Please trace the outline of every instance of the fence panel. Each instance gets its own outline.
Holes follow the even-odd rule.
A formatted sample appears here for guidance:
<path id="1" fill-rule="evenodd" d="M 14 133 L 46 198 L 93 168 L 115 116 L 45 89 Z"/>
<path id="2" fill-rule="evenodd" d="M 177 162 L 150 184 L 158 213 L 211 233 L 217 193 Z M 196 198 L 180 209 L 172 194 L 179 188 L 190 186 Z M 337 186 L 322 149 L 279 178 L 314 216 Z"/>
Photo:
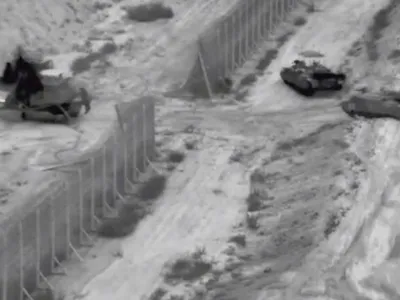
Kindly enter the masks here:
<path id="1" fill-rule="evenodd" d="M 241 2 L 224 18 L 215 23 L 212 28 L 202 35 L 198 42 L 198 55 L 194 66 L 188 77 L 187 81 L 184 87 L 197 96 L 211 98 L 213 94 L 221 91 L 221 85 L 225 79 L 229 78 L 236 69 L 244 64 L 258 47 L 265 39 L 288 14 L 294 7 L 298 0 L 248 0 Z"/>
<path id="2" fill-rule="evenodd" d="M 43 194 L 37 196 L 41 200 L 36 206 L 27 208 L 25 214 L 5 230 L 0 230 L 0 268 L 1 272 L 0 300 L 16 300 L 33 299 L 30 293 L 39 285 L 44 283 L 51 287 L 45 276 L 53 274 L 56 269 L 64 271 L 60 262 L 74 255 L 79 259 L 83 259 L 79 254 L 78 249 L 83 246 L 90 246 L 93 239 L 89 232 L 96 230 L 102 216 L 107 215 L 126 188 L 125 182 L 132 182 L 139 171 L 144 171 L 155 152 L 154 105 L 154 99 L 150 97 L 145 97 L 134 102 L 124 105 L 124 109 L 119 109 L 122 122 L 116 123 L 107 142 L 86 161 L 69 167 L 58 170 L 62 180 L 53 185 L 52 189 Z"/>

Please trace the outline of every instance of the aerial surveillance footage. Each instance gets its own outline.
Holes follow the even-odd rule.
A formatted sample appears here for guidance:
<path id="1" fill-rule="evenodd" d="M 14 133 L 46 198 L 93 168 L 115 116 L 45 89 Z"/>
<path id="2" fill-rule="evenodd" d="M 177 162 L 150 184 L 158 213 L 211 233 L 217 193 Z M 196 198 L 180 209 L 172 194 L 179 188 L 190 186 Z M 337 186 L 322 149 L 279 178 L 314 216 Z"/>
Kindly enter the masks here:
<path id="1" fill-rule="evenodd" d="M 0 300 L 337 300 L 400 300 L 400 156 L 400 21 L 400 2 L 396 0 L 84 0 L 3 0 L 0 4 L 0 243 Z"/>

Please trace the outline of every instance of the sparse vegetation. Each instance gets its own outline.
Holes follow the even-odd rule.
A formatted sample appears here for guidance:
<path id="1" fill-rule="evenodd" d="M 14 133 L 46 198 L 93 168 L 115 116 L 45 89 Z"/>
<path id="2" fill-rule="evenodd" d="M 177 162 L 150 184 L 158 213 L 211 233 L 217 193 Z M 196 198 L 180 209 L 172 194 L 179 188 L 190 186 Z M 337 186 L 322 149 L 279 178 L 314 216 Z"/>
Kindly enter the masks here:
<path id="1" fill-rule="evenodd" d="M 237 150 L 235 151 L 234 151 L 230 157 L 230 162 L 240 162 L 243 158 L 244 154 L 241 151 Z"/>
<path id="2" fill-rule="evenodd" d="M 170 300 L 185 300 L 185 296 L 181 295 L 177 295 L 173 294 L 175 295 L 169 295 L 171 296 L 167 299 Z"/>
<path id="3" fill-rule="evenodd" d="M 121 238 L 127 236 L 133 232 L 139 222 L 147 213 L 145 207 L 138 204 L 127 204 L 122 206 L 119 212 L 118 216 L 106 219 L 102 222 L 97 231 L 98 235 L 102 237 L 111 238 Z"/>
<path id="4" fill-rule="evenodd" d="M 314 1 L 312 1 L 308 4 L 307 5 L 307 11 L 308 13 L 312 13 L 316 12 L 316 9 Z"/>
<path id="5" fill-rule="evenodd" d="M 201 277 L 207 273 L 212 270 L 212 262 L 207 260 L 205 256 L 205 252 L 204 248 L 200 248 L 193 253 L 184 257 L 179 258 L 170 265 L 166 274 L 165 275 L 165 281 L 178 280 L 192 281 Z"/>
<path id="6" fill-rule="evenodd" d="M 236 91 L 235 98 L 237 101 L 242 101 L 246 100 L 247 97 L 249 93 L 248 89 L 244 89 L 246 90 L 242 90 L 237 92 Z"/>
<path id="7" fill-rule="evenodd" d="M 254 213 L 250 213 L 248 212 L 246 216 L 246 222 L 249 229 L 255 230 L 259 228 L 259 220 L 258 215 Z"/>
<path id="8" fill-rule="evenodd" d="M 338 213 L 331 213 L 329 217 L 326 224 L 324 231 L 324 234 L 325 238 L 328 238 L 336 229 L 339 226 L 341 219 Z"/>
<path id="9" fill-rule="evenodd" d="M 135 6 L 128 6 L 124 8 L 127 14 L 128 19 L 138 22 L 153 22 L 160 19 L 170 19 L 174 17 L 173 10 L 169 7 L 165 6 L 162 2 L 155 2 L 153 3 L 143 4 Z"/>
<path id="10" fill-rule="evenodd" d="M 98 52 L 103 55 L 107 55 L 115 53 L 118 49 L 118 47 L 115 43 L 110 41 L 110 42 L 105 43 L 100 49 Z"/>
<path id="11" fill-rule="evenodd" d="M 163 175 L 157 175 L 153 176 L 149 179 L 141 186 L 140 187 L 138 191 L 138 197 L 142 200 L 152 200 L 156 199 L 160 196 L 161 196 L 164 191 L 166 186 L 167 178 Z"/>
<path id="12" fill-rule="evenodd" d="M 255 192 L 250 193 L 246 200 L 247 207 L 247 211 L 249 212 L 253 212 L 258 211 L 262 209 L 262 204 L 263 204 L 261 196 L 257 191 L 253 191 Z"/>
<path id="13" fill-rule="evenodd" d="M 150 295 L 149 300 L 160 300 L 167 294 L 167 290 L 161 287 L 158 288 Z"/>
<path id="14" fill-rule="evenodd" d="M 75 74 L 79 74 L 84 72 L 90 69 L 92 65 L 95 61 L 99 61 L 104 60 L 106 56 L 116 52 L 118 48 L 116 44 L 115 43 L 110 41 L 110 42 L 105 43 L 98 51 L 92 52 L 86 55 L 76 58 L 71 65 L 71 71 Z"/>
<path id="15" fill-rule="evenodd" d="M 256 70 L 261 71 L 265 71 L 267 68 L 271 63 L 277 56 L 278 54 L 278 50 L 276 49 L 268 49 L 262 59 L 259 61 L 256 67 Z"/>
<path id="16" fill-rule="evenodd" d="M 317 51 L 311 50 L 306 50 L 299 53 L 299 55 L 300 55 L 307 58 L 320 58 L 324 57 L 324 54 L 321 53 Z"/>
<path id="17" fill-rule="evenodd" d="M 84 72 L 90 69 L 92 63 L 100 58 L 100 54 L 96 52 L 92 52 L 94 53 L 90 53 L 85 56 L 79 57 L 74 60 L 71 66 L 71 71 L 72 69 L 73 74 L 79 74 Z"/>
<path id="18" fill-rule="evenodd" d="M 302 25 L 306 24 L 307 20 L 303 17 L 299 17 L 295 19 L 293 24 L 296 26 L 304 26 Z"/>
<path id="19" fill-rule="evenodd" d="M 396 59 L 400 58 L 400 49 L 396 49 L 394 50 L 388 55 L 388 59 L 393 60 L 391 59 Z"/>
<path id="20" fill-rule="evenodd" d="M 257 75 L 254 73 L 250 73 L 252 74 L 249 74 L 244 77 L 243 78 L 240 82 L 240 85 L 243 86 L 247 86 L 253 84 L 257 79 Z"/>
<path id="21" fill-rule="evenodd" d="M 214 89 L 213 89 L 216 94 L 229 94 L 231 91 L 232 90 L 233 82 L 230 78 L 220 78 L 216 83 Z"/>
<path id="22" fill-rule="evenodd" d="M 192 140 L 187 140 L 189 141 L 185 141 L 185 147 L 187 150 L 191 150 L 195 149 L 197 142 L 198 141 Z"/>
<path id="23" fill-rule="evenodd" d="M 109 8 L 113 5 L 112 4 L 107 2 L 101 1 L 96 1 L 93 6 L 94 9 L 97 10 L 103 10 L 107 8 Z"/>
<path id="24" fill-rule="evenodd" d="M 178 151 L 171 151 L 168 155 L 168 161 L 174 163 L 181 163 L 185 158 L 185 153 Z"/>
<path id="25" fill-rule="evenodd" d="M 376 45 L 377 41 L 381 38 L 382 32 L 390 23 L 390 14 L 391 12 L 397 4 L 397 1 L 391 0 L 387 6 L 380 10 L 375 15 L 372 23 L 369 28 L 369 36 L 367 42 L 367 53 L 370 61 L 375 61 L 378 59 L 379 55 Z"/>
<path id="26" fill-rule="evenodd" d="M 229 240 L 229 242 L 232 242 L 242 247 L 245 247 L 246 245 L 246 236 L 243 234 L 239 234 L 232 236 Z"/>

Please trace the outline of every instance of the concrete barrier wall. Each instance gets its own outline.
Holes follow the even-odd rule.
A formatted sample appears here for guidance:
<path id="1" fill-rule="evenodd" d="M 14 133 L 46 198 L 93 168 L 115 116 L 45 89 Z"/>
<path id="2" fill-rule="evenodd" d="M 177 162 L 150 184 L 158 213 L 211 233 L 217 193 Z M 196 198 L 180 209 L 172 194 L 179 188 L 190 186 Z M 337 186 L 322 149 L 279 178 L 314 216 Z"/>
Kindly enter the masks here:
<path id="1" fill-rule="evenodd" d="M 4 300 L 29 299 L 29 292 L 34 290 L 47 276 L 52 274 L 57 264 L 73 255 L 75 250 L 89 243 L 91 239 L 85 234 L 95 230 L 99 222 L 117 203 L 119 194 L 123 194 L 127 187 L 127 183 L 135 182 L 140 172 L 143 172 L 154 155 L 154 99 L 150 97 L 144 97 L 132 103 L 118 106 L 122 123 L 116 122 L 107 141 L 102 148 L 85 162 L 51 172 L 58 178 L 46 193 L 34 195 L 43 199 L 33 207 L 24 207 L 24 215 L 8 224 L 7 229 L 0 232 L 0 277 L 2 278 L 0 286 L 0 299 Z"/>
<path id="2" fill-rule="evenodd" d="M 242 65 L 266 39 L 273 31 L 278 24 L 283 21 L 288 14 L 297 4 L 298 0 L 249 0 L 240 2 L 232 9 L 228 15 L 214 23 L 200 38 L 198 42 L 198 54 L 194 65 L 184 86 L 184 88 L 188 90 L 195 95 L 201 97 L 212 97 L 213 93 L 218 92 L 220 83 L 222 79 L 230 77 L 234 71 Z"/>

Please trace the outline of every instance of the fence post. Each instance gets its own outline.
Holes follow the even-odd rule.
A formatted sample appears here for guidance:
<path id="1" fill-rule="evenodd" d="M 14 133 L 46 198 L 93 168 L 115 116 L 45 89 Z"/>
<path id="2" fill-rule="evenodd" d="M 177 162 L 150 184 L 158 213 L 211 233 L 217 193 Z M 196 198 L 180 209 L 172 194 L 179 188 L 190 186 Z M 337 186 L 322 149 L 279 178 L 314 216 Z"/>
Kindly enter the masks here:
<path id="1" fill-rule="evenodd" d="M 228 26 L 228 22 L 225 20 L 223 25 L 224 29 L 225 42 L 224 43 L 224 58 L 223 56 L 224 64 L 224 76 L 229 76 L 231 73 L 231 66 L 230 49 L 228 33 L 229 31 Z"/>
<path id="2" fill-rule="evenodd" d="M 214 68 L 216 71 L 216 76 L 218 79 L 225 76 L 222 74 L 220 66 L 221 56 L 222 48 L 221 37 L 220 28 L 218 27 L 215 32 L 213 38 L 214 42 L 216 39 L 216 44 L 217 44 L 215 48 L 216 48 L 215 55 L 213 55 L 213 62 Z"/>
<path id="3" fill-rule="evenodd" d="M 19 281 L 20 287 L 20 300 L 24 300 L 25 296 L 30 300 L 34 300 L 25 288 L 24 283 L 25 285 L 25 281 L 24 266 L 25 262 L 24 257 L 24 243 L 23 226 L 22 221 L 19 221 L 18 225 L 19 237 L 19 258 L 20 266 L 19 270 L 20 274 L 20 283 Z"/>
<path id="4" fill-rule="evenodd" d="M 1 263 L 2 269 L 2 298 L 3 300 L 7 300 L 8 294 L 8 254 L 7 247 L 8 241 L 7 236 L 7 232 L 4 231 L 0 229 L 1 240 L 2 242 L 3 247 L 2 256 L 2 265 Z"/>
<path id="5" fill-rule="evenodd" d="M 51 234 L 50 238 L 51 242 L 51 260 L 52 258 L 51 265 L 51 273 L 55 275 L 55 267 L 56 269 L 55 263 L 57 267 L 61 267 L 63 271 L 62 273 L 66 275 L 66 271 L 63 267 L 61 263 L 56 256 L 56 225 L 56 218 L 55 214 L 54 201 L 50 201 L 50 228 Z M 63 187 L 64 194 L 67 192 L 64 183 L 62 189 Z M 66 256 L 68 256 L 68 252 L 69 250 L 68 248 L 64 251 L 66 251 Z M 67 247 L 69 243 L 70 242 L 66 242 Z M 69 225 L 67 223 L 67 229 Z M 64 199 L 67 200 L 69 199 Z"/>
<path id="6" fill-rule="evenodd" d="M 36 210 L 35 214 L 36 214 L 36 261 L 36 286 L 39 286 L 40 282 L 41 264 L 41 241 L 40 218 L 41 220 L 40 205 Z"/>
<path id="7" fill-rule="evenodd" d="M 118 151 L 117 151 L 119 143 L 118 142 L 117 135 L 114 131 L 113 136 L 113 176 L 113 195 L 114 199 L 122 200 L 124 204 L 126 201 L 125 199 L 119 191 L 118 184 L 118 174 L 119 160 L 118 162 L 119 155 Z M 128 165 L 124 166 L 124 170 L 125 169 L 129 166 Z M 124 135 L 125 130 L 121 130 L 121 131 Z M 126 188 L 124 186 L 124 192 L 126 192 Z"/>
<path id="8" fill-rule="evenodd" d="M 203 48 L 204 48 L 200 40 L 198 42 L 199 48 L 198 46 L 199 51 L 198 53 L 198 57 L 202 71 L 204 79 L 209 97 L 209 98 L 213 98 L 213 92 L 212 87 L 209 80 L 207 68 L 206 68 L 203 56 L 202 54 L 204 50 Z"/>
<path id="9" fill-rule="evenodd" d="M 96 193 L 95 195 L 96 189 L 96 182 L 95 165 L 95 161 L 93 157 L 91 157 L 90 160 L 90 168 L 91 178 L 92 184 L 91 189 L 90 218 L 91 230 L 94 231 L 96 230 L 96 226 L 100 223 L 100 221 L 97 217 L 96 212 Z"/>
<path id="10" fill-rule="evenodd" d="M 247 0 L 246 2 L 245 0 L 244 11 L 244 24 L 243 28 L 245 35 L 245 50 L 244 57 L 243 61 L 246 61 L 247 57 L 248 59 L 249 49 L 249 23 L 250 19 L 249 14 L 249 0 Z M 241 63 L 242 65 L 242 62 Z"/>
<path id="11" fill-rule="evenodd" d="M 107 201 L 107 163 L 106 158 L 107 154 L 106 143 L 102 148 L 102 212 L 104 217 L 105 215 L 106 217 L 107 213 L 106 209 L 108 208 Z"/>
<path id="12" fill-rule="evenodd" d="M 118 186 L 118 182 L 117 184 L 118 178 L 118 153 L 117 146 L 118 144 L 117 135 L 114 131 L 112 135 L 113 137 L 113 159 L 112 157 L 113 165 L 113 170 L 112 174 L 113 178 L 112 177 L 113 195 L 113 196 L 115 200 L 118 196 L 119 198 Z M 126 167 L 125 165 L 124 168 Z"/>
<path id="13" fill-rule="evenodd" d="M 40 227 L 41 213 L 40 206 L 36 209 L 35 213 L 36 217 L 36 275 L 36 287 L 39 287 L 42 280 L 45 282 L 48 287 L 52 290 L 54 290 L 54 289 L 47 279 L 45 275 L 42 273 L 41 268 L 41 243 L 42 245 L 41 238 L 41 225 Z M 53 199 L 51 199 L 50 203 L 51 203 Z M 43 202 L 46 203 L 46 201 Z"/>
<path id="14" fill-rule="evenodd" d="M 260 6 L 260 2 L 259 0 L 255 0 L 254 3 L 253 7 L 254 9 L 253 14 L 256 18 L 256 22 L 255 35 L 253 42 L 254 42 L 254 47 L 258 47 L 257 46 L 261 38 L 261 23 L 262 25 L 261 19 L 261 15 L 262 11 Z"/>
<path id="15" fill-rule="evenodd" d="M 274 1 L 276 0 L 270 0 L 269 3 L 270 4 L 269 7 L 269 21 L 268 30 L 269 34 L 271 34 L 273 30 L 274 16 Z"/>
<path id="16" fill-rule="evenodd" d="M 261 0 L 261 7 L 262 5 L 261 12 L 261 21 L 260 19 L 261 27 L 261 35 L 264 40 L 268 35 L 269 31 L 268 25 L 269 27 L 269 18 L 267 1 L 265 1 Z"/>
<path id="17" fill-rule="evenodd" d="M 238 36 L 242 37 L 243 32 L 242 23 L 243 23 L 242 18 L 243 10 L 239 10 L 238 13 L 238 25 L 239 29 L 238 31 L 240 35 Z M 236 43 L 239 42 L 239 48 L 238 59 L 239 60 L 235 61 L 235 66 L 239 64 L 241 64 L 240 63 L 242 59 L 243 54 L 242 53 L 242 41 L 241 38 L 238 42 L 237 40 Z"/>
<path id="18" fill-rule="evenodd" d="M 147 140 L 147 130 L 146 117 L 145 119 L 146 113 L 146 106 L 144 103 L 142 106 L 142 117 L 143 115 L 142 122 L 143 122 L 142 127 L 143 132 L 142 134 L 143 152 L 144 163 L 143 165 L 146 169 L 146 167 L 148 164 L 148 157 Z"/>
<path id="19" fill-rule="evenodd" d="M 137 126 L 136 127 L 137 120 L 136 113 L 134 113 L 132 117 L 132 136 L 133 134 L 132 143 L 132 148 L 133 154 L 132 152 L 133 160 L 132 158 L 133 177 L 133 183 L 137 182 L 138 180 L 138 174 L 139 174 L 137 166 L 137 162 L 138 158 L 137 151 Z"/>
<path id="20" fill-rule="evenodd" d="M 231 61 L 231 70 L 234 70 L 236 67 L 236 41 L 235 34 L 236 28 L 235 30 L 236 17 L 236 13 L 234 13 L 231 18 L 232 33 L 231 40 L 231 48 L 232 52 Z"/>
<path id="21" fill-rule="evenodd" d="M 84 188 L 83 181 L 84 179 L 82 173 L 82 171 L 79 167 L 77 170 L 78 175 L 79 187 L 79 210 L 78 215 L 79 221 L 78 219 L 79 225 L 79 240 L 80 246 L 92 246 L 93 244 L 93 240 L 86 230 L 84 224 Z M 89 244 L 85 244 L 84 241 L 84 235 L 88 241 L 89 239 Z"/>
<path id="22" fill-rule="evenodd" d="M 69 259 L 70 257 L 70 249 L 80 261 L 83 262 L 83 259 L 71 242 L 71 224 L 70 213 L 71 215 L 69 202 L 67 200 L 66 211 L 66 216 L 65 214 L 66 220 L 66 227 L 67 225 L 66 232 L 66 258 Z M 68 194 L 69 195 L 71 191 L 71 186 L 67 183 L 66 182 Z"/>

